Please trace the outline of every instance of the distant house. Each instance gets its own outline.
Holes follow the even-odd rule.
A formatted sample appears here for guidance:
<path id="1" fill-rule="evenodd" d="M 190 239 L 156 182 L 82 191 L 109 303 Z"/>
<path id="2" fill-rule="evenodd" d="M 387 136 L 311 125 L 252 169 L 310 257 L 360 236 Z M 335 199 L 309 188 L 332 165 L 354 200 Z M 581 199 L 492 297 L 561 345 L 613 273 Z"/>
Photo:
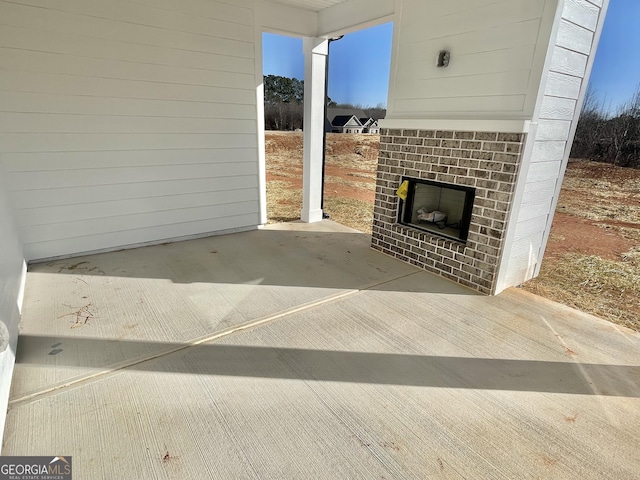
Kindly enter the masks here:
<path id="1" fill-rule="evenodd" d="M 331 120 L 332 133 L 363 133 L 363 126 L 358 118 L 354 115 L 338 115 Z"/>
<path id="2" fill-rule="evenodd" d="M 362 133 L 379 134 L 380 132 L 378 124 L 378 121 L 371 118 L 363 117 L 359 119 L 363 127 Z"/>
<path id="3" fill-rule="evenodd" d="M 327 132 L 338 133 L 364 133 L 379 134 L 380 132 L 377 120 L 369 117 L 361 110 L 349 109 L 331 108 L 327 110 L 327 118 L 325 128 Z"/>

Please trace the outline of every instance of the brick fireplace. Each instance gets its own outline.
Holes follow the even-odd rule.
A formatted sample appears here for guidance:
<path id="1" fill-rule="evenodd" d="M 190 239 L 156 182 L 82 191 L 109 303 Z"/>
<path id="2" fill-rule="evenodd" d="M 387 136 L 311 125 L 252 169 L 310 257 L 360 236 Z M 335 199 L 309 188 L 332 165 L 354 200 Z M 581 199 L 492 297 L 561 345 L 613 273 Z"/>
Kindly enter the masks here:
<path id="1" fill-rule="evenodd" d="M 504 242 L 507 219 L 511 206 L 525 134 L 515 133 L 424 130 L 382 128 L 381 132 L 372 239 L 372 248 L 487 294 L 495 293 L 498 266 Z M 404 179 L 426 180 L 428 184 L 449 185 L 453 189 L 474 191 L 466 241 L 440 233 L 437 228 L 426 229 L 403 221 L 403 203 L 395 193 Z"/>

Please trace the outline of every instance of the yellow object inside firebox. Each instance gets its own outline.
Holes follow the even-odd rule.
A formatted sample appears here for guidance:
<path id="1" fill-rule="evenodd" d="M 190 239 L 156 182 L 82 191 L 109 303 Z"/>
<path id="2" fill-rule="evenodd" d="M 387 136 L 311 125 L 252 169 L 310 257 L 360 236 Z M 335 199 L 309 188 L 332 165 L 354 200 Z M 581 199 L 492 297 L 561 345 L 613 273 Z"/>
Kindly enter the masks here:
<path id="1" fill-rule="evenodd" d="M 396 193 L 398 197 L 405 201 L 407 197 L 409 188 L 409 181 L 406 180 L 402 182 L 402 183 L 399 187 Z"/>

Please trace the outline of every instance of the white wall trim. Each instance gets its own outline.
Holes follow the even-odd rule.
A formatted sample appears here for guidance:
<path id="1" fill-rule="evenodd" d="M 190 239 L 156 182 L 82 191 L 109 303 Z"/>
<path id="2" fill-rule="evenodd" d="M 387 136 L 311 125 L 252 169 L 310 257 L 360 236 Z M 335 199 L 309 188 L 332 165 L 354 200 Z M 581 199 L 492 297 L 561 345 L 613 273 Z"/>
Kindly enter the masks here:
<path id="1" fill-rule="evenodd" d="M 473 131 L 483 131 L 513 133 L 525 133 L 529 132 L 530 120 L 503 120 L 497 119 L 493 120 L 481 119 L 408 119 L 394 118 L 392 119 L 381 119 L 378 125 L 382 128 L 398 129 L 399 128 L 409 129 L 432 130 Z"/>
<path id="2" fill-rule="evenodd" d="M 395 8 L 394 23 L 392 33 L 391 57 L 388 89 L 387 94 L 387 118 L 393 115 L 393 112 L 395 108 L 395 96 L 397 80 L 399 49 L 399 33 L 402 16 L 403 0 L 395 0 Z"/>
<path id="3" fill-rule="evenodd" d="M 256 17 L 255 23 L 264 31 L 274 33 L 291 36 L 307 36 L 312 37 L 316 36 L 318 28 L 318 14 L 312 11 L 260 0 L 255 0 L 254 5 L 254 12 L 261 12 Z"/>
<path id="4" fill-rule="evenodd" d="M 305 37 L 303 43 L 305 62 L 304 107 L 304 135 L 302 203 L 301 220 L 308 223 L 322 221 L 322 206 L 323 170 L 325 115 L 327 58 L 329 53 L 329 40 L 322 38 L 315 38 Z"/>
<path id="5" fill-rule="evenodd" d="M 587 63 L 585 72 L 577 101 L 576 108 L 572 122 L 558 179 L 558 182 L 551 206 L 550 213 L 543 235 L 540 252 L 545 253 L 553 220 L 559 199 L 562 183 L 565 175 L 570 153 L 574 139 L 578 121 L 581 112 L 588 86 L 589 80 L 595 59 L 607 12 L 609 0 L 603 0 L 595 32 L 593 38 L 591 51 Z M 534 277 L 539 274 L 542 262 L 539 261 L 534 272 Z"/>
<path id="6" fill-rule="evenodd" d="M 500 256 L 500 262 L 497 269 L 495 292 L 495 296 L 511 285 L 507 285 L 505 281 L 508 272 L 510 259 L 517 226 L 517 220 L 519 216 L 520 210 L 530 164 L 537 131 L 537 123 L 531 122 L 529 128 L 517 175 L 517 181 L 512 201 L 512 205 L 507 220 L 507 229 L 505 234 L 502 252 Z"/>
<path id="7" fill-rule="evenodd" d="M 27 267 L 23 252 L 22 243 L 15 220 L 15 215 L 13 207 L 7 194 L 6 175 L 4 167 L 0 161 L 0 250 L 2 254 L 0 261 L 0 447 L 2 444 L 10 392 L 14 369 L 18 338 L 20 315 L 22 310 L 27 272 Z"/>
<path id="8" fill-rule="evenodd" d="M 342 35 L 390 21 L 393 21 L 396 10 L 395 0 L 380 0 L 376 2 L 372 2 L 369 0 L 350 0 L 345 2 L 337 4 L 319 11 L 317 19 L 317 37 L 328 37 L 326 38 Z"/>
<path id="9" fill-rule="evenodd" d="M 264 92 L 263 69 L 262 34 L 262 27 L 258 21 L 254 21 L 254 49 L 255 53 L 254 58 L 256 86 L 256 105 L 257 137 L 258 171 L 259 220 L 260 224 L 266 224 L 268 220 L 267 215 L 266 177 L 265 129 L 264 112 Z M 263 1 L 254 1 L 254 16 L 258 18 L 262 17 Z"/>
<path id="10" fill-rule="evenodd" d="M 529 167 L 534 145 L 535 145 L 539 113 L 547 83 L 548 75 L 561 21 L 565 0 L 558 0 L 557 2 L 546 50 L 542 69 L 539 73 L 540 77 L 539 87 L 533 110 L 532 127 L 527 136 L 516 183 L 511 211 L 508 216 L 504 247 L 497 273 L 496 294 L 508 287 L 505 280 L 508 273 L 511 254 L 521 208 L 522 200 L 527 181 Z M 542 262 L 538 261 L 538 265 Z"/>
<path id="11" fill-rule="evenodd" d="M 565 0 L 547 0 L 541 22 L 534 60 L 531 72 L 531 79 L 539 80 L 538 85 L 537 95 L 528 95 L 524 110 L 532 113 L 532 120 L 537 122 L 541 103 L 545 89 L 548 73 L 552 59 L 551 53 L 555 47 L 562 18 L 562 14 Z"/>

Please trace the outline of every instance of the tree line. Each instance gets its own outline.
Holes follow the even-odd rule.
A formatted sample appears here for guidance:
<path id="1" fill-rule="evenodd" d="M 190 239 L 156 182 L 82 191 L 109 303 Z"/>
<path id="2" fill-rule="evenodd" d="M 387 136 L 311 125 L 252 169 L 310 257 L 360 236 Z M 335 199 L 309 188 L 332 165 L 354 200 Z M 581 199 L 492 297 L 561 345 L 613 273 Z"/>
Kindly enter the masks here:
<path id="1" fill-rule="evenodd" d="M 288 130 L 292 131 L 303 127 L 304 104 L 304 80 L 274 75 L 266 75 L 263 82 L 264 92 L 265 130 Z M 345 108 L 363 110 L 367 116 L 376 119 L 384 118 L 387 110 L 381 105 L 374 107 L 363 107 L 359 105 L 339 104 L 327 97 L 327 107 L 332 108 Z"/>
<path id="2" fill-rule="evenodd" d="M 582 111 L 577 125 L 575 137 L 571 152 L 571 157 L 582 158 L 609 163 L 618 166 L 640 168 L 640 84 L 633 95 L 616 109 L 614 114 L 607 113 L 603 101 L 599 100 L 594 89 L 590 86 L 586 94 Z"/>

